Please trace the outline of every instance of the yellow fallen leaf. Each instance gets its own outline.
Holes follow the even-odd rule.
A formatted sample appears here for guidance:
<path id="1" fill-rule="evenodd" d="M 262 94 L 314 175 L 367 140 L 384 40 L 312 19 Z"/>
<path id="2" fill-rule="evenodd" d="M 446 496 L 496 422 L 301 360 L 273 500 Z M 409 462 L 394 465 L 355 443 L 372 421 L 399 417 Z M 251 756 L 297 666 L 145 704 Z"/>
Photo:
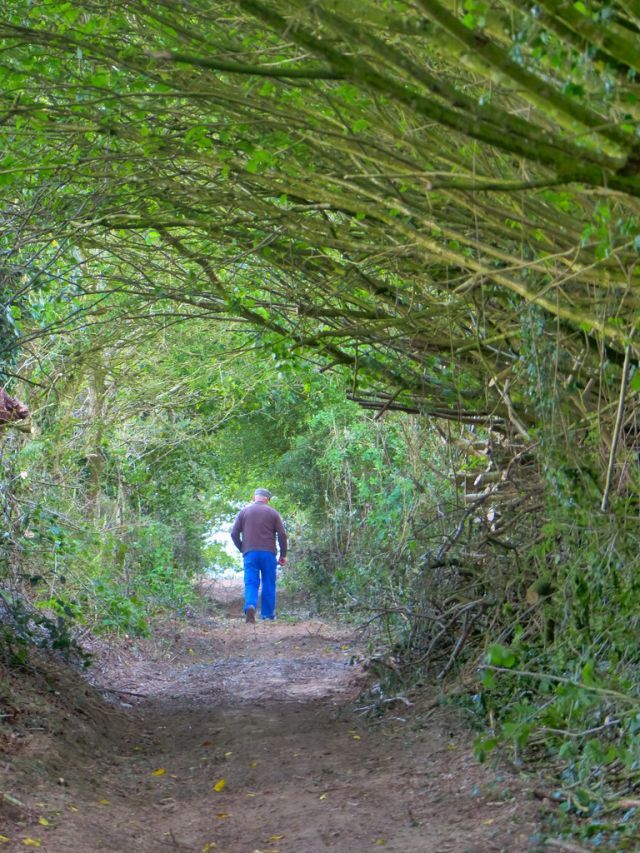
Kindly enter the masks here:
<path id="1" fill-rule="evenodd" d="M 258 795 L 254 792 L 246 792 L 246 796 L 250 797 L 252 798 L 257 796 Z"/>
<path id="2" fill-rule="evenodd" d="M 219 781 L 215 783 L 212 789 L 213 790 L 217 792 L 219 792 L 223 791 L 226 786 L 226 780 L 224 779 L 220 779 Z"/>
<path id="3" fill-rule="evenodd" d="M 10 839 L 7 837 L 3 835 L 0 835 L 0 843 L 10 843 Z"/>
<path id="4" fill-rule="evenodd" d="M 341 646 L 341 649 L 344 651 L 348 650 L 350 648 L 349 645 L 346 644 Z"/>
<path id="5" fill-rule="evenodd" d="M 45 817 L 41 817 L 38 819 L 38 823 L 43 826 L 49 826 L 49 822 Z"/>
<path id="6" fill-rule="evenodd" d="M 327 795 L 325 792 L 323 795 L 322 793 L 319 797 L 320 800 L 324 800 L 327 799 Z"/>
<path id="7" fill-rule="evenodd" d="M 279 841 L 283 839 L 284 839 L 285 836 L 283 835 L 273 835 L 269 837 L 271 841 Z"/>
<path id="8" fill-rule="evenodd" d="M 69 808 L 72 812 L 78 812 L 78 808 L 72 805 L 70 805 Z"/>
<path id="9" fill-rule="evenodd" d="M 378 846 L 385 846 L 386 844 L 386 840 L 383 838 L 378 838 L 377 840 L 376 838 L 375 844 Z"/>
<path id="10" fill-rule="evenodd" d="M 228 813 L 222 812 L 216 815 L 220 820 L 226 819 L 232 816 L 232 813 Z"/>
<path id="11" fill-rule="evenodd" d="M 154 770 L 151 775 L 156 776 L 161 776 L 166 774 L 166 769 L 164 768 L 159 768 L 155 770 Z"/>
<path id="12" fill-rule="evenodd" d="M 98 801 L 100 805 L 108 805 L 110 801 L 107 799 L 102 799 Z"/>
<path id="13" fill-rule="evenodd" d="M 22 844 L 26 846 L 39 848 L 41 845 L 41 840 L 28 837 L 22 839 Z"/>
<path id="14" fill-rule="evenodd" d="M 190 655 L 194 655 L 194 651 L 191 647 L 190 649 L 189 647 L 188 652 Z"/>
<path id="15" fill-rule="evenodd" d="M 494 819 L 492 818 L 490 818 L 485 820 L 481 823 L 486 826 L 490 826 L 494 821 Z"/>
<path id="16" fill-rule="evenodd" d="M 251 762 L 250 767 L 252 768 L 256 768 L 258 766 L 257 763 L 258 762 L 253 761 L 255 762 Z"/>
<path id="17" fill-rule="evenodd" d="M 209 852 L 217 847 L 217 844 L 214 842 L 206 842 L 202 849 L 202 853 L 209 853 Z"/>
<path id="18" fill-rule="evenodd" d="M 361 736 L 357 734 L 352 735 L 353 739 L 358 741 L 361 740 Z"/>
<path id="19" fill-rule="evenodd" d="M 229 752 L 225 752 L 224 757 L 227 758 L 233 755 L 233 752 L 231 751 L 227 751 Z"/>

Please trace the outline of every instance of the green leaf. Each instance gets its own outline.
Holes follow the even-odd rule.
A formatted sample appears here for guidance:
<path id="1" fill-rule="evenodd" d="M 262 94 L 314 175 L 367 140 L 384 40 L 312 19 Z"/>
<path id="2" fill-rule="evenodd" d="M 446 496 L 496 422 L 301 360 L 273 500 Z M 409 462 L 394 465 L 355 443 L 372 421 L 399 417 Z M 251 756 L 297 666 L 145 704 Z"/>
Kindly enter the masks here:
<path id="1" fill-rule="evenodd" d="M 511 668 L 515 665 L 517 658 L 513 651 L 499 644 L 495 643 L 489 646 L 486 655 L 487 662 L 492 665 L 507 668 Z"/>
<path id="2" fill-rule="evenodd" d="M 593 686 L 597 683 L 597 679 L 595 678 L 594 665 L 592 661 L 588 661 L 582 668 L 581 673 L 581 679 L 584 684 L 589 686 Z"/>
<path id="3" fill-rule="evenodd" d="M 253 152 L 251 158 L 247 162 L 245 168 L 251 173 L 255 173 L 263 171 L 271 166 L 275 165 L 275 159 L 271 152 L 264 149 L 258 149 Z"/>
<path id="4" fill-rule="evenodd" d="M 488 737 L 490 738 L 476 740 L 474 744 L 474 750 L 477 760 L 481 763 L 485 761 L 487 754 L 495 750 L 499 742 L 496 737 Z"/>
<path id="5" fill-rule="evenodd" d="M 355 134 L 361 133 L 369 127 L 369 123 L 366 119 L 362 118 L 355 121 L 351 126 L 351 131 Z"/>
<path id="6" fill-rule="evenodd" d="M 259 91 L 259 94 L 264 97 L 271 95 L 272 93 L 276 91 L 276 87 L 274 83 L 268 80 L 263 83 L 263 84 Z"/>

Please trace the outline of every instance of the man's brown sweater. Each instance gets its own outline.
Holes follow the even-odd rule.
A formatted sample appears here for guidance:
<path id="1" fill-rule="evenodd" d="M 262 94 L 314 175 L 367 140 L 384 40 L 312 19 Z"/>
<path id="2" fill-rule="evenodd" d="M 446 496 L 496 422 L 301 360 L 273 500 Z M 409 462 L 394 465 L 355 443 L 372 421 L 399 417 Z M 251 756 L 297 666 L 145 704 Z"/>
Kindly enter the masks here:
<path id="1" fill-rule="evenodd" d="M 285 557 L 287 552 L 287 538 L 282 518 L 276 510 L 263 502 L 257 501 L 245 507 L 238 513 L 231 531 L 231 538 L 238 549 L 244 554 L 253 550 L 269 551 L 277 555 L 276 540 L 277 535 L 281 558 Z"/>

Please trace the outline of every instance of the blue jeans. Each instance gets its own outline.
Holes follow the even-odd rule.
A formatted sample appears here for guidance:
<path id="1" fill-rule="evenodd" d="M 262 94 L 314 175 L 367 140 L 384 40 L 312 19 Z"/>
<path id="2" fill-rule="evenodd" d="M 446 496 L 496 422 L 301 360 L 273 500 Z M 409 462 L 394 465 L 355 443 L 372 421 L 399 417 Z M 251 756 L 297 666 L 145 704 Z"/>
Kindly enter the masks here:
<path id="1" fill-rule="evenodd" d="M 257 609 L 260 584 L 262 581 L 261 602 L 261 617 L 263 619 L 275 619 L 276 592 L 276 574 L 277 564 L 276 555 L 269 551 L 256 551 L 244 553 L 245 612 L 250 605 Z"/>

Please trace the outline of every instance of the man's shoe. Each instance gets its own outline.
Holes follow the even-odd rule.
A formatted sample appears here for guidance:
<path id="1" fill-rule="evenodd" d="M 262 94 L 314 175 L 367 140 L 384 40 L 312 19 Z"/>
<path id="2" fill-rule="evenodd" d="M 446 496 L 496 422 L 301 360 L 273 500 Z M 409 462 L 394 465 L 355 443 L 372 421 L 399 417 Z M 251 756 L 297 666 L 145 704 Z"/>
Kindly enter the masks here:
<path id="1" fill-rule="evenodd" d="M 255 607 L 250 605 L 245 612 L 245 623 L 255 624 L 255 615 L 256 611 Z"/>

